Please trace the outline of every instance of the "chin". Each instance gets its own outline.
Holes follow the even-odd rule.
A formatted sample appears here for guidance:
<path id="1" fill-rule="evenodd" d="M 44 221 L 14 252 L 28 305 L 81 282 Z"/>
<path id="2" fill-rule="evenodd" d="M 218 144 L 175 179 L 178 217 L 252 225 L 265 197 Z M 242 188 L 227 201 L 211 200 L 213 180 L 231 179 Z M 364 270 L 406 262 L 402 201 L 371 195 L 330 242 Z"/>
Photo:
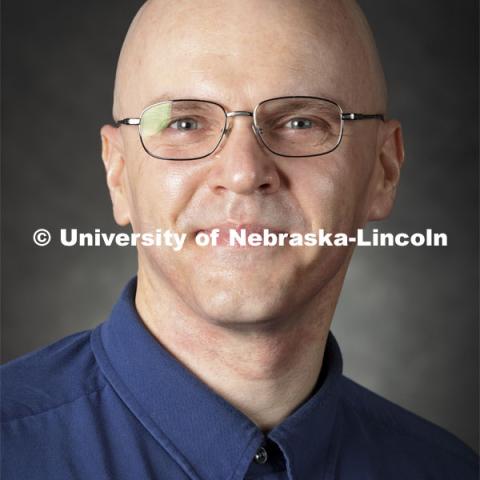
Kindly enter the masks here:
<path id="1" fill-rule="evenodd" d="M 202 316 L 215 324 L 233 327 L 245 327 L 255 325 L 269 325 L 285 315 L 287 307 L 291 302 L 292 293 L 280 288 L 275 288 L 267 282 L 261 280 L 260 282 L 255 281 L 247 284 L 225 282 L 221 285 L 210 285 L 208 289 L 194 292 L 196 304 Z"/>
<path id="2" fill-rule="evenodd" d="M 245 330 L 260 327 L 264 328 L 278 325 L 281 321 L 280 319 L 283 313 L 281 308 L 273 308 L 260 302 L 258 302 L 253 305 L 245 306 L 240 310 L 232 304 L 225 303 L 221 305 L 207 305 L 202 308 L 202 316 L 212 324 L 235 330 Z"/>

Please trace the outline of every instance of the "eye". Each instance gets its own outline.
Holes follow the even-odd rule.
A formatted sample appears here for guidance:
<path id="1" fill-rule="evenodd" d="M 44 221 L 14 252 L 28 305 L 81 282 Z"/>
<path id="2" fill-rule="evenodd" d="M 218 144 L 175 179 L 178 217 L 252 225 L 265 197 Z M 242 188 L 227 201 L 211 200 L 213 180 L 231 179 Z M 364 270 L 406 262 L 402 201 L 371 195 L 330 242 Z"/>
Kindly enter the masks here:
<path id="1" fill-rule="evenodd" d="M 290 120 L 286 123 L 287 128 L 298 129 L 309 129 L 313 127 L 313 122 L 310 120 L 306 118 L 302 118 L 298 117 L 300 118 L 294 118 Z"/>
<path id="2" fill-rule="evenodd" d="M 189 131 L 198 129 L 198 122 L 195 120 L 191 118 L 182 118 L 174 121 L 169 124 L 169 127 L 182 131 Z"/>

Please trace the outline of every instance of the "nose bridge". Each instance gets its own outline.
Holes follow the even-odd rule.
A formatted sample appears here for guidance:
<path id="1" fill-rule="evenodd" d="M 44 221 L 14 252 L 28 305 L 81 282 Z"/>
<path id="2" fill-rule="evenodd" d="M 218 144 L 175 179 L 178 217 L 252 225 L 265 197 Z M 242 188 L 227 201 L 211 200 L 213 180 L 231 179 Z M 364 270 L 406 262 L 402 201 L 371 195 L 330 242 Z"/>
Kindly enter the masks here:
<path id="1" fill-rule="evenodd" d="M 232 119 L 237 116 L 242 117 L 252 117 L 253 120 L 251 125 L 253 132 L 257 138 L 257 141 L 261 139 L 258 138 L 258 133 L 255 123 L 255 116 L 254 112 L 250 111 L 246 111 L 240 110 L 242 111 L 234 111 L 226 112 L 226 116 L 228 121 L 225 133 L 228 135 L 231 131 L 233 127 Z M 260 140 L 260 145 L 264 146 L 263 144 Z"/>
<path id="2" fill-rule="evenodd" d="M 234 140 L 230 137 L 230 142 L 235 142 L 224 150 L 225 142 L 220 148 L 223 152 L 223 162 L 217 162 L 211 171 L 209 178 L 209 185 L 215 192 L 228 191 L 244 194 L 249 194 L 260 190 L 265 193 L 272 193 L 278 189 L 280 182 L 275 167 L 271 161 L 265 159 L 263 155 L 253 151 L 251 143 L 252 139 L 248 140 L 242 135 L 246 134 L 238 132 L 239 136 Z M 233 127 L 232 119 L 237 116 L 255 118 L 252 111 L 241 111 L 226 112 L 229 124 L 224 132 L 224 142 L 229 137 Z M 251 125 L 258 146 L 264 147 L 259 141 L 253 121 Z"/>
<path id="3" fill-rule="evenodd" d="M 229 118 L 237 116 L 248 116 L 253 117 L 253 112 L 247 111 L 232 111 L 226 113 L 227 117 Z"/>
<path id="4" fill-rule="evenodd" d="M 249 111 L 229 111 L 231 112 L 226 112 L 226 116 L 228 121 L 228 124 L 226 130 L 227 135 L 231 130 L 233 128 L 233 124 L 232 121 L 234 117 L 250 117 L 254 118 L 254 113 Z M 255 122 L 252 122 L 252 126 L 253 124 Z"/>
<path id="5" fill-rule="evenodd" d="M 264 149 L 264 144 L 260 137 L 259 132 L 256 126 L 255 115 L 254 111 L 245 111 L 241 110 L 239 111 L 234 111 L 226 112 L 227 124 L 224 132 L 225 136 L 223 140 L 225 141 L 231 132 L 233 128 L 233 123 L 232 121 L 234 117 L 252 117 L 251 127 L 255 137 L 260 147 Z"/>

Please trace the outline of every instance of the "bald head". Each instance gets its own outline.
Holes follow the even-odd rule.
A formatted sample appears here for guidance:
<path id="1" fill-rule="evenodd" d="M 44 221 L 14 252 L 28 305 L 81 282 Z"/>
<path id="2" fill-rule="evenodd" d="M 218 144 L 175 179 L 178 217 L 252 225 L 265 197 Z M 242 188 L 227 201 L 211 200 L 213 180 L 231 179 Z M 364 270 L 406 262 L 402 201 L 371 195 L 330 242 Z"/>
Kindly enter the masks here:
<path id="1" fill-rule="evenodd" d="M 228 107 L 250 109 L 253 105 L 244 105 L 245 99 L 256 101 L 282 94 L 321 94 L 338 101 L 346 109 L 385 111 L 387 101 L 385 78 L 372 34 L 363 12 L 354 0 L 199 0 L 195 1 L 147 0 L 133 20 L 122 48 L 116 74 L 113 115 L 117 118 L 139 114 L 142 109 L 159 98 L 167 98 L 170 92 L 176 96 L 205 97 L 231 103 Z M 269 92 L 253 84 L 263 84 L 267 76 L 270 80 L 269 84 L 278 83 L 278 90 Z M 279 82 L 270 82 L 274 74 Z"/>

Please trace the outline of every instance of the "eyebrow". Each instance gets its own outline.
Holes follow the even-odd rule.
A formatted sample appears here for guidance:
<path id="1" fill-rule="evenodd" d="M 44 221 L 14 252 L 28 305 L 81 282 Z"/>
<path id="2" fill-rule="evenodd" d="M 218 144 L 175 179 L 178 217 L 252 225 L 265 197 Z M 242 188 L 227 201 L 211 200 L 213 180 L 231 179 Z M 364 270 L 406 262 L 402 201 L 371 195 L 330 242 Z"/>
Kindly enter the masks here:
<path id="1" fill-rule="evenodd" d="M 180 95 L 177 93 L 170 92 L 165 90 L 161 96 L 156 96 L 145 105 L 145 109 L 146 108 L 157 103 L 174 100 L 202 100 L 206 101 L 217 102 L 213 99 L 205 98 L 198 96 L 192 95 L 186 94 L 188 95 Z"/>
<path id="2" fill-rule="evenodd" d="M 288 105 L 282 105 L 280 106 L 287 109 L 290 108 L 296 108 L 300 109 L 311 106 L 311 103 L 309 102 L 305 99 L 296 99 L 298 100 L 293 100 L 288 103 Z M 331 100 L 324 97 L 312 97 L 318 99 Z"/>
<path id="3" fill-rule="evenodd" d="M 198 103 L 196 103 L 194 107 L 196 111 L 211 111 L 211 105 L 206 104 L 202 101 Z M 193 106 L 189 105 L 175 103 L 175 111 L 181 112 L 184 111 L 189 111 L 193 109 Z M 186 100 L 188 100 L 197 101 L 201 99 L 184 99 Z M 179 99 L 179 100 L 183 100 L 183 99 Z"/>
<path id="4" fill-rule="evenodd" d="M 220 100 L 212 98 L 192 95 L 188 94 L 184 95 L 179 94 L 172 91 L 165 90 L 161 96 L 154 97 L 144 108 L 147 108 L 157 103 L 172 100 L 199 100 L 212 102 L 221 105 L 227 111 L 245 110 L 242 108 L 229 108 Z M 344 102 L 336 96 L 325 94 L 325 92 L 314 91 L 305 93 L 302 89 L 301 93 L 297 93 L 293 92 L 281 94 L 276 94 L 270 97 L 260 100 L 263 101 L 272 98 L 291 96 L 308 96 L 320 98 L 332 101 L 339 105 L 344 110 Z"/>

